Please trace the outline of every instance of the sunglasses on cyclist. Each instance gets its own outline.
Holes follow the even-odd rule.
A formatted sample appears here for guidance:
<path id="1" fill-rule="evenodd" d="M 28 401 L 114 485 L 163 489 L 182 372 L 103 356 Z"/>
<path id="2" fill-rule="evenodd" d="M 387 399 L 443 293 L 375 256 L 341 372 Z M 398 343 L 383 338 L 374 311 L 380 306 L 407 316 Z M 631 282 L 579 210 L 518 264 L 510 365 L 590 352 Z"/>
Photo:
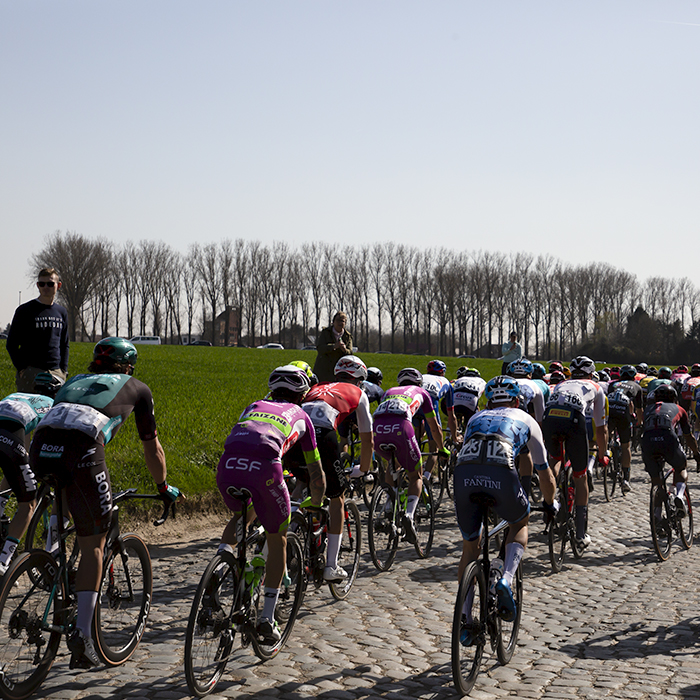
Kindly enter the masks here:
<path id="1" fill-rule="evenodd" d="M 54 287 L 56 282 L 52 281 L 38 281 L 37 284 L 40 288 L 46 286 L 50 288 Z"/>

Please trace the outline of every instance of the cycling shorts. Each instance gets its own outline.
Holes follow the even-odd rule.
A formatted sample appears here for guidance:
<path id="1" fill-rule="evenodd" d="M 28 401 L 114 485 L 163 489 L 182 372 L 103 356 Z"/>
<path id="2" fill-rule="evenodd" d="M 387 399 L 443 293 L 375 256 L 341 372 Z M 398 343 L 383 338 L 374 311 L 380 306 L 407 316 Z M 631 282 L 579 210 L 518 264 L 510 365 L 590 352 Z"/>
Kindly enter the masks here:
<path id="1" fill-rule="evenodd" d="M 668 429 L 653 429 L 644 431 L 640 443 L 645 470 L 653 477 L 661 477 L 664 462 L 668 463 L 675 471 L 681 471 L 687 467 L 687 459 L 675 434 Z"/>
<path id="2" fill-rule="evenodd" d="M 464 425 L 466 425 L 472 416 L 476 413 L 476 409 L 471 409 L 464 405 L 455 405 L 454 410 L 455 416 L 458 422 L 463 422 Z"/>
<path id="3" fill-rule="evenodd" d="M 395 462 L 409 472 L 419 471 L 421 460 L 420 448 L 417 440 L 412 422 L 397 415 L 384 414 L 376 417 L 374 423 L 374 448 L 376 453 L 386 460 L 390 459 L 392 452 L 395 457 Z"/>
<path id="4" fill-rule="evenodd" d="M 543 417 L 542 428 L 543 440 L 549 455 L 559 461 L 564 460 L 564 447 L 575 475 L 582 474 L 587 470 L 589 450 L 588 433 L 584 415 L 580 412 L 567 407 L 554 405 L 547 408 Z"/>
<path id="5" fill-rule="evenodd" d="M 238 445 L 234 451 L 225 450 L 219 461 L 217 469 L 217 485 L 226 505 L 232 512 L 240 514 L 246 505 L 241 501 L 227 494 L 228 487 L 245 488 L 251 492 L 252 502 L 257 516 L 266 531 L 272 533 L 286 532 L 291 514 L 290 497 L 284 480 L 282 466 L 280 460 L 260 459 L 258 450 L 253 446 L 247 451 Z"/>
<path id="6" fill-rule="evenodd" d="M 88 435 L 78 430 L 69 430 L 48 427 L 37 429 L 30 450 L 30 463 L 38 480 L 53 477 L 60 488 L 64 488 L 70 512 L 79 536 L 90 536 L 108 532 L 112 518 L 112 501 L 111 482 L 105 459 L 104 446 Z"/>
<path id="7" fill-rule="evenodd" d="M 468 541 L 475 541 L 480 535 L 482 519 L 481 506 L 470 501 L 470 496 L 475 493 L 484 493 L 494 498 L 496 511 L 499 517 L 511 523 L 519 522 L 530 513 L 529 499 L 522 487 L 518 475 L 514 469 L 504 466 L 463 463 L 455 465 L 454 478 L 454 501 L 458 524 L 462 537 Z"/>
<path id="8" fill-rule="evenodd" d="M 349 483 L 348 479 L 343 469 L 337 435 L 335 429 L 320 426 L 316 426 L 315 431 L 318 450 L 321 458 L 321 462 L 326 479 L 326 497 L 331 498 L 337 498 L 343 495 Z M 284 465 L 294 476 L 308 484 L 309 479 L 304 457 L 300 442 L 296 442 L 284 457 Z"/>
<path id="9" fill-rule="evenodd" d="M 0 429 L 0 467 L 12 490 L 18 502 L 30 502 L 36 498 L 37 487 L 35 477 L 29 465 L 28 454 L 24 446 L 24 429 L 18 425 L 17 430 Z"/>
<path id="10" fill-rule="evenodd" d="M 610 434 L 616 428 L 622 444 L 630 443 L 632 434 L 630 419 L 629 415 L 625 414 L 624 416 L 616 416 L 610 415 L 608 421 L 608 427 Z"/>

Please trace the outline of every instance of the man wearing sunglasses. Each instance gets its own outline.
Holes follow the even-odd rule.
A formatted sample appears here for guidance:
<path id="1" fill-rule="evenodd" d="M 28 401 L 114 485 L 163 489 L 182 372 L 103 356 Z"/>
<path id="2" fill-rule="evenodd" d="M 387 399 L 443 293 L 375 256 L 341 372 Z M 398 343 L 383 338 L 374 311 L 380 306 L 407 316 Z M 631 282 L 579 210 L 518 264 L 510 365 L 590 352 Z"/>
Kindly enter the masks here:
<path id="1" fill-rule="evenodd" d="M 57 271 L 52 268 L 44 268 L 39 271 L 37 285 L 40 297 L 19 306 L 16 310 L 8 336 L 6 347 L 16 371 L 16 387 L 19 392 L 36 393 L 34 386 L 36 375 L 48 371 L 62 383 L 66 381 L 69 355 L 68 322 L 66 309 L 54 301 L 61 284 Z"/>

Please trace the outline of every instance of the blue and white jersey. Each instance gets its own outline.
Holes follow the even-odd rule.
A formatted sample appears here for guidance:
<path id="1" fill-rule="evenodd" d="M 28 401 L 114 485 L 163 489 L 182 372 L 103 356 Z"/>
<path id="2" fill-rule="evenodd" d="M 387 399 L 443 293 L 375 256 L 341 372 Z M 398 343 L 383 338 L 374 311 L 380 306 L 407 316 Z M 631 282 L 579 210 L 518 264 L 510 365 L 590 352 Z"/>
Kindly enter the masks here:
<path id="1" fill-rule="evenodd" d="M 542 390 L 534 380 L 526 378 L 513 378 L 518 384 L 520 388 L 521 406 L 524 410 L 533 414 L 538 423 L 541 423 L 544 415 L 545 405 L 544 396 Z"/>
<path id="2" fill-rule="evenodd" d="M 470 420 L 465 431 L 463 447 L 457 458 L 457 464 L 468 463 L 497 465 L 515 469 L 515 459 L 527 446 L 535 465 L 540 466 L 547 464 L 546 452 L 540 427 L 534 418 L 518 408 L 504 407 L 505 408 L 487 409 L 476 413 Z"/>
<path id="3" fill-rule="evenodd" d="M 447 409 L 453 408 L 454 404 L 454 394 L 452 385 L 446 377 L 428 374 L 424 374 L 422 386 L 431 396 L 435 412 L 439 417 L 439 408 L 441 399 L 445 396 L 446 402 Z"/>
<path id="4" fill-rule="evenodd" d="M 361 384 L 361 388 L 367 396 L 370 403 L 374 402 L 379 403 L 384 395 L 384 391 L 381 386 L 365 380 Z"/>

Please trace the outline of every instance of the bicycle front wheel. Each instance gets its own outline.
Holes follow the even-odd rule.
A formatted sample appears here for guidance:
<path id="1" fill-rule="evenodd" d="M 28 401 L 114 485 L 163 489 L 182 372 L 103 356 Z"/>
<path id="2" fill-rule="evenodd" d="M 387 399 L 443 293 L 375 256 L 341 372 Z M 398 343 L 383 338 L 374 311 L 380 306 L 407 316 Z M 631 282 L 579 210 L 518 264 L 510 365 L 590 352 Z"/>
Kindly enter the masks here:
<path id="1" fill-rule="evenodd" d="M 419 497 L 417 508 L 414 517 L 414 522 L 417 535 L 415 545 L 416 552 L 420 558 L 428 558 L 431 549 L 434 535 L 434 525 L 435 511 L 433 498 L 431 489 L 424 486 Z"/>
<path id="2" fill-rule="evenodd" d="M 39 551 L 19 556 L 2 581 L 0 600 L 0 695 L 8 700 L 23 700 L 32 694 L 41 684 L 48 674 L 59 646 L 61 634 L 56 630 L 61 623 L 58 602 L 66 599 L 61 580 L 56 578 L 57 568 L 55 560 L 46 552 Z M 53 626 L 53 631 L 47 628 Z"/>
<path id="3" fill-rule="evenodd" d="M 522 563 L 520 564 L 516 572 L 511 588 L 516 608 L 516 613 L 515 617 L 512 621 L 507 622 L 498 617 L 498 633 L 496 651 L 499 662 L 503 665 L 508 664 L 513 655 L 517 642 L 522 612 L 523 590 Z"/>
<path id="4" fill-rule="evenodd" d="M 472 690 L 477 677 L 486 642 L 487 603 L 486 598 L 486 582 L 483 567 L 480 562 L 471 562 L 465 569 L 459 583 L 453 618 L 451 646 L 451 658 L 454 683 L 461 695 L 466 695 Z"/>
<path id="5" fill-rule="evenodd" d="M 145 630 L 152 600 L 152 570 L 150 556 L 146 545 L 139 536 L 129 533 L 116 540 L 105 556 L 103 572 L 94 619 L 94 634 L 96 650 L 108 666 L 120 665 L 130 658 L 136 649 Z"/>
<path id="6" fill-rule="evenodd" d="M 560 506 L 559 510 L 550 523 L 548 533 L 548 540 L 550 561 L 553 572 L 557 573 L 561 571 L 565 557 L 566 544 L 568 537 L 569 526 L 568 521 L 569 516 L 567 496 L 560 487 L 557 496 Z"/>
<path id="7" fill-rule="evenodd" d="M 357 576 L 359 570 L 361 550 L 361 525 L 359 509 L 353 501 L 346 500 L 344 508 L 344 519 L 338 561 L 338 565 L 345 569 L 348 575 L 343 581 L 336 583 L 329 583 L 329 589 L 335 599 L 340 600 L 346 598 Z"/>
<path id="8" fill-rule="evenodd" d="M 650 522 L 653 546 L 660 560 L 664 561 L 669 558 L 673 539 L 673 529 L 670 516 L 667 492 L 660 486 L 652 485 L 650 493 Z"/>
<path id="9" fill-rule="evenodd" d="M 682 544 L 685 549 L 689 549 L 692 545 L 694 532 L 692 506 L 689 495 L 688 488 L 686 487 L 683 498 L 686 507 L 687 515 L 683 518 L 678 517 L 678 527 Z"/>
<path id="10" fill-rule="evenodd" d="M 368 542 L 370 554 L 375 567 L 380 571 L 385 571 L 390 568 L 395 558 L 399 541 L 398 531 L 395 520 L 395 511 L 397 506 L 394 502 L 392 491 L 388 487 L 384 486 L 377 489 L 372 500 L 368 522 Z"/>
<path id="11" fill-rule="evenodd" d="M 235 635 L 231 619 L 239 586 L 239 578 L 237 564 L 233 556 L 227 551 L 215 555 L 205 569 L 194 597 L 187 625 L 184 656 L 185 676 L 189 690 L 196 696 L 201 698 L 213 691 L 223 674 L 233 646 Z"/>

